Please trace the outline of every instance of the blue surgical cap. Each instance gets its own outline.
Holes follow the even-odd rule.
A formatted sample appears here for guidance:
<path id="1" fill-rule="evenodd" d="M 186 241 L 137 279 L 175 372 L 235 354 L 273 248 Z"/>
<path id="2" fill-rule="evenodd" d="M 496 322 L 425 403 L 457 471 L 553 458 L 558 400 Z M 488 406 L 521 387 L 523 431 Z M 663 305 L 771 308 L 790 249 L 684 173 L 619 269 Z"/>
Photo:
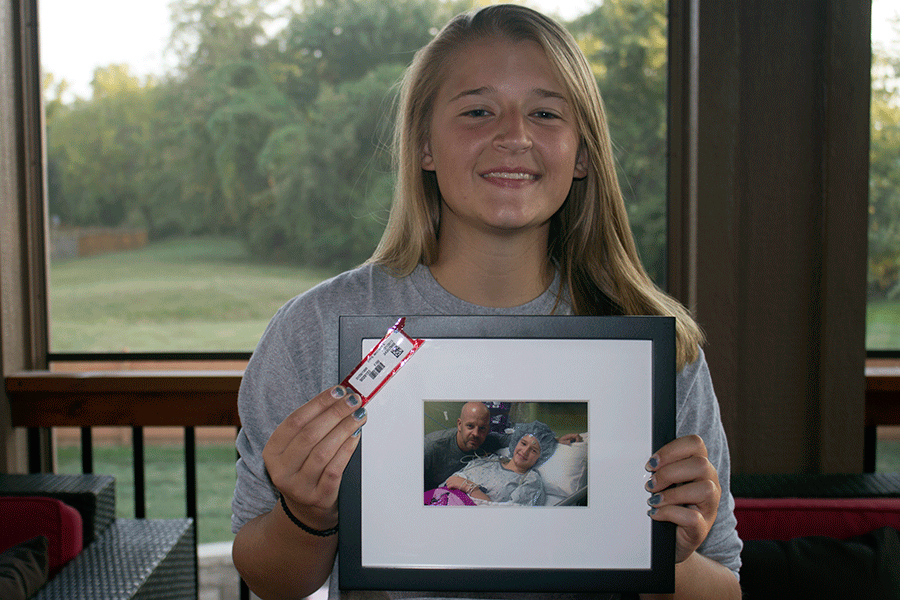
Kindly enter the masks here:
<path id="1" fill-rule="evenodd" d="M 516 424 L 510 440 L 509 451 L 512 456 L 518 443 L 524 435 L 531 435 L 535 437 L 540 445 L 541 453 L 534 466 L 535 468 L 546 462 L 552 455 L 556 449 L 557 441 L 554 432 L 545 424 L 539 421 L 532 421 L 534 422 Z"/>

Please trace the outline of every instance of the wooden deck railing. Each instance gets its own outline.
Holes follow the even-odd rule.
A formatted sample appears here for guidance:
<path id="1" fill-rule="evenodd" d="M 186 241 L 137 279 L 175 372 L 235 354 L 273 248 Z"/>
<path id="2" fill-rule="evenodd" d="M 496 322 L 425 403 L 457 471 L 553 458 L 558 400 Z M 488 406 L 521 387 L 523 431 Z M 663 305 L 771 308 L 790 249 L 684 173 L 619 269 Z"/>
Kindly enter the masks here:
<path id="1" fill-rule="evenodd" d="M 35 371 L 14 374 L 6 378 L 6 390 L 10 400 L 13 425 L 25 427 L 98 426 L 240 426 L 237 410 L 237 396 L 242 375 L 241 371 L 119 372 L 64 373 Z"/>
<path id="2" fill-rule="evenodd" d="M 6 377 L 6 390 L 11 403 L 12 425 L 25 427 L 158 426 L 240 426 L 236 402 L 242 371 L 226 371 L 144 372 L 132 371 L 69 373 L 30 371 Z M 900 425 L 900 359 L 866 361 L 866 426 Z"/>
<path id="3" fill-rule="evenodd" d="M 188 428 L 203 426 L 239 426 L 237 396 L 243 371 L 161 371 L 157 372 L 135 371 L 68 373 L 33 371 L 14 374 L 6 378 L 6 390 L 10 401 L 13 425 L 30 428 L 65 427 L 81 427 L 85 436 L 89 437 L 89 428 L 99 426 L 128 426 L 136 428 L 155 426 L 178 426 Z M 869 359 L 866 366 L 866 413 L 865 418 L 867 442 L 866 470 L 874 469 L 874 437 L 877 426 L 900 426 L 900 359 Z"/>
<path id="4" fill-rule="evenodd" d="M 883 425 L 900 425 L 900 360 L 892 359 L 883 359 L 881 360 L 868 360 L 866 368 L 866 425 L 876 426 Z"/>

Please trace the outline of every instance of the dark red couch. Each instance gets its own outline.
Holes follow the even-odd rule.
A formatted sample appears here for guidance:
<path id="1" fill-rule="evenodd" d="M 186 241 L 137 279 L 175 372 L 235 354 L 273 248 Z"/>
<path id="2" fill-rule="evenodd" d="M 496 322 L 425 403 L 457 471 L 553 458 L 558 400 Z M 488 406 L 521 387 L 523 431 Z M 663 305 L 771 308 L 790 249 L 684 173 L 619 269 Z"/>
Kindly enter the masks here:
<path id="1" fill-rule="evenodd" d="M 733 477 L 732 483 L 739 534 L 743 542 L 741 582 L 745 600 L 791 598 L 889 600 L 900 597 L 900 474 L 851 474 L 847 475 L 760 475 Z"/>
<path id="2" fill-rule="evenodd" d="M 735 511 L 738 519 L 738 532 L 742 540 L 786 540 L 807 536 L 825 536 L 844 539 L 865 534 L 881 527 L 888 526 L 900 530 L 900 498 L 737 498 Z"/>

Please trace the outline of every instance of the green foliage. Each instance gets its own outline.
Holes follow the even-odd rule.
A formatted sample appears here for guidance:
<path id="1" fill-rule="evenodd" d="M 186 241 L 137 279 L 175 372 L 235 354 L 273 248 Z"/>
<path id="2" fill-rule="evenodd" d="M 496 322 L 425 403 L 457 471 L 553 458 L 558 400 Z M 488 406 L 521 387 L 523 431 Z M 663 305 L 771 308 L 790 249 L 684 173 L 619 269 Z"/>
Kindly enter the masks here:
<path id="1" fill-rule="evenodd" d="M 256 257 L 343 270 L 368 258 L 383 229 L 393 185 L 387 146 L 396 82 L 415 51 L 427 42 L 449 17 L 472 4 L 466 0 L 297 0 L 287 4 L 273 0 L 178 0 L 174 3 L 172 44 L 180 63 L 166 79 L 138 81 L 122 65 L 98 70 L 92 97 L 65 104 L 47 97 L 50 212 L 67 225 L 145 225 L 153 239 L 201 234 L 228 235 L 241 239 Z M 660 282 L 665 270 L 665 0 L 609 0 L 571 26 L 591 60 L 604 93 L 633 227 L 650 273 Z M 46 79 L 47 94 L 61 97 L 65 83 Z"/>
<path id="2" fill-rule="evenodd" d="M 869 203 L 869 250 L 868 293 L 870 300 L 883 299 L 900 300 L 900 91 L 900 48 L 889 49 L 875 46 L 873 55 L 871 117 Z M 896 37 L 900 41 L 900 23 L 895 23 Z"/>
<path id="3" fill-rule="evenodd" d="M 301 0 L 299 9 L 292 12 L 290 22 L 278 39 L 285 49 L 282 60 L 285 89 L 300 106 L 312 101 L 323 87 L 338 85 L 342 82 L 358 80 L 381 64 L 409 64 L 415 51 L 430 41 L 436 29 L 457 12 L 452 4 L 429 0 L 392 0 L 388 2 L 374 2 L 370 0 Z"/>
<path id="4" fill-rule="evenodd" d="M 48 116 L 49 207 L 51 212 L 69 223 L 80 225 L 118 225 L 125 222 L 131 211 L 137 208 L 142 197 L 141 180 L 146 170 L 146 160 L 151 154 L 149 146 L 153 118 L 152 81 L 142 82 L 130 74 L 127 65 L 113 65 L 95 70 L 90 101 L 78 100 L 71 107 L 52 102 L 53 110 Z"/>
<path id="5" fill-rule="evenodd" d="M 663 286 L 666 270 L 666 188 L 667 146 L 666 142 L 667 38 L 666 0 L 605 0 L 597 9 L 572 23 L 570 29 L 593 67 L 604 101 L 620 179 L 634 236 L 646 268 L 656 282 Z"/>
<path id="6" fill-rule="evenodd" d="M 374 69 L 359 80 L 342 83 L 335 88 L 323 87 L 311 107 L 305 125 L 291 124 L 275 132 L 260 154 L 260 165 L 267 173 L 271 182 L 270 188 L 256 198 L 257 208 L 251 227 L 251 250 L 256 253 L 268 250 L 283 258 L 290 258 L 303 264 L 344 267 L 360 263 L 370 255 L 383 227 L 389 205 L 391 184 L 390 158 L 380 142 L 384 133 L 379 131 L 380 118 L 390 106 L 390 90 L 402 72 L 403 66 L 387 64 Z"/>

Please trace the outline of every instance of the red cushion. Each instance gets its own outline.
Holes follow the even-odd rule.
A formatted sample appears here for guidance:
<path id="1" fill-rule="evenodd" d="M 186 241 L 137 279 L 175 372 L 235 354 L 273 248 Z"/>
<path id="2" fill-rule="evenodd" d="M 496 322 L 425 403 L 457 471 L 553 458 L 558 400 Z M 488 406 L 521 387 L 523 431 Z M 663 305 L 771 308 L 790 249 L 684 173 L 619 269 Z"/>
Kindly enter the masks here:
<path id="1" fill-rule="evenodd" d="M 860 498 L 856 499 L 796 498 L 773 498 L 769 499 L 735 498 L 735 509 L 738 535 L 745 540 L 788 540 L 803 536 L 825 536 L 843 539 L 864 534 L 885 526 L 900 529 L 900 498 Z"/>
<path id="2" fill-rule="evenodd" d="M 76 509 L 58 500 L 44 497 L 0 497 L 0 520 L 4 524 L 0 529 L 0 552 L 39 535 L 48 537 L 49 563 L 49 571 L 51 577 L 82 550 L 83 544 L 82 518 Z"/>

